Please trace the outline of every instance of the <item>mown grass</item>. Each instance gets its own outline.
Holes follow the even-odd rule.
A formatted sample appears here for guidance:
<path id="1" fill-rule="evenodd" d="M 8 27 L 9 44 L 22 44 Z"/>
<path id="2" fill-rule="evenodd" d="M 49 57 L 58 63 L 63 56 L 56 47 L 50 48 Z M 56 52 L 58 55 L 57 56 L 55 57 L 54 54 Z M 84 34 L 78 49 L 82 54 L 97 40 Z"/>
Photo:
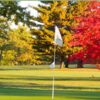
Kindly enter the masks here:
<path id="1" fill-rule="evenodd" d="M 0 66 L 0 100 L 50 100 L 52 99 L 51 94 L 52 96 L 52 82 L 53 70 L 49 68 L 49 65 L 41 65 L 39 66 Z M 70 68 L 64 69 L 59 69 L 59 67 L 57 64 L 55 71 L 55 96 L 54 100 L 100 100 L 100 69 L 99 71 L 96 67 L 89 65 L 85 65 L 84 67 L 86 68 L 81 68 L 75 69 L 76 65 L 70 65 Z"/>

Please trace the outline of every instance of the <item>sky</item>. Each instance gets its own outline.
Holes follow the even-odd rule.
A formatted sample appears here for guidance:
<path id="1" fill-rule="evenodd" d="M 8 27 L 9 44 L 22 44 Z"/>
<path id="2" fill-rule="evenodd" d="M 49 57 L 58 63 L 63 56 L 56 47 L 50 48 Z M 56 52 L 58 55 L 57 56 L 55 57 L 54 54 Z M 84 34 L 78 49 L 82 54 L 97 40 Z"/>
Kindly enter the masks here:
<path id="1" fill-rule="evenodd" d="M 36 6 L 37 8 L 38 4 L 42 4 L 38 1 L 20 1 L 19 5 L 23 7 L 28 7 L 29 5 L 32 6 Z M 38 14 L 37 11 L 31 8 L 28 8 L 27 11 L 30 11 L 30 14 L 35 16 L 35 18 Z M 11 26 L 13 28 L 17 28 L 17 24 L 16 26 L 13 22 Z M 21 23 L 20 22 L 20 24 L 21 24 Z"/>
<path id="2" fill-rule="evenodd" d="M 36 6 L 37 8 L 38 4 L 42 4 L 38 1 L 20 1 L 19 5 L 23 7 L 28 7 L 29 5 L 32 6 Z M 32 15 L 37 16 L 37 11 L 32 9 L 33 8 L 28 8 L 27 10 L 31 12 Z"/>

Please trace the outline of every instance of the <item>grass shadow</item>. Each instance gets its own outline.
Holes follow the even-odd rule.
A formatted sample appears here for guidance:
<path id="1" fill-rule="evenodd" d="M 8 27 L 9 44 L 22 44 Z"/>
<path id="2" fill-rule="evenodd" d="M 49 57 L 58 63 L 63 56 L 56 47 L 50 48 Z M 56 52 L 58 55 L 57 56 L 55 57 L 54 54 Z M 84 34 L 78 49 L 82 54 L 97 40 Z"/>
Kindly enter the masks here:
<path id="1" fill-rule="evenodd" d="M 12 75 L 0 75 L 0 79 L 9 80 L 16 80 L 14 79 L 19 80 L 30 80 L 28 81 L 34 80 L 47 81 L 52 81 L 52 77 L 48 77 L 38 76 L 26 76 Z M 55 81 L 100 81 L 100 77 L 55 77 Z"/>
<path id="2" fill-rule="evenodd" d="M 0 89 L 0 95 L 13 96 L 31 96 L 35 97 L 33 96 L 37 97 L 36 96 L 40 97 L 45 96 L 51 96 L 52 91 L 50 90 L 45 90 L 45 86 L 44 88 L 43 86 L 44 89 L 28 89 L 14 88 L 8 88 L 4 86 L 1 88 Z M 70 90 L 72 91 L 68 90 L 55 90 L 55 97 L 58 97 L 67 98 L 67 97 L 79 99 L 84 100 L 82 99 L 87 100 L 100 100 L 100 92 L 86 91 L 76 91 Z M 56 85 L 55 87 L 57 87 Z"/>
<path id="3" fill-rule="evenodd" d="M 2 71 L 3 70 L 39 70 L 50 69 L 50 65 L 34 65 L 36 66 L 32 65 L 20 65 L 22 66 L 19 65 L 17 66 L 0 66 L 0 70 Z M 93 65 L 89 64 L 84 64 L 83 67 L 84 68 L 97 69 L 97 67 Z M 77 69 L 77 64 L 69 64 L 69 68 L 72 69 Z M 60 67 L 59 63 L 58 65 L 56 64 L 55 68 L 60 68 Z"/>

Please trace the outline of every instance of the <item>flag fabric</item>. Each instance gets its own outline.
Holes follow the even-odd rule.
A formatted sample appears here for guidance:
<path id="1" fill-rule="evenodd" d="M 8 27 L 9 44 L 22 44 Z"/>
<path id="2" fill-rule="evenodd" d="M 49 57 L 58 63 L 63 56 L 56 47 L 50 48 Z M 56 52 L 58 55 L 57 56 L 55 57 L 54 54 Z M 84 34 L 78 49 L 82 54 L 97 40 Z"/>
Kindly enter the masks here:
<path id="1" fill-rule="evenodd" d="M 53 62 L 50 66 L 51 70 L 52 69 L 55 67 L 55 63 Z"/>
<path id="2" fill-rule="evenodd" d="M 57 26 L 55 26 L 55 32 L 54 43 L 62 47 L 63 43 L 63 41 L 59 30 Z"/>

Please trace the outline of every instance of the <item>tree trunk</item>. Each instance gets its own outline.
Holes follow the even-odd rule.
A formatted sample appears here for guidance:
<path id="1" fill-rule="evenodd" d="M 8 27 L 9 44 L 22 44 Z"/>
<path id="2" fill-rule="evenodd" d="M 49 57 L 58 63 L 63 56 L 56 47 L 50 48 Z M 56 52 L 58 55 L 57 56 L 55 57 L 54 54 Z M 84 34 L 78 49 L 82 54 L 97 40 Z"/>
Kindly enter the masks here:
<path id="1" fill-rule="evenodd" d="M 60 68 L 64 68 L 64 61 L 65 60 L 61 61 L 61 65 Z"/>
<path id="2" fill-rule="evenodd" d="M 96 64 L 95 64 L 100 71 L 100 69 L 99 62 L 97 61 L 96 60 Z"/>
<path id="3" fill-rule="evenodd" d="M 1 64 L 1 63 L 3 51 L 1 49 L 0 60 L 0 66 Z"/>
<path id="4" fill-rule="evenodd" d="M 69 60 L 65 61 L 65 68 L 68 68 L 69 62 Z"/>
<path id="5" fill-rule="evenodd" d="M 69 68 L 68 67 L 70 60 L 69 61 L 70 55 L 68 55 L 68 57 L 65 62 L 65 68 Z"/>
<path id="6" fill-rule="evenodd" d="M 77 66 L 77 68 L 83 68 L 83 60 L 79 60 Z"/>

